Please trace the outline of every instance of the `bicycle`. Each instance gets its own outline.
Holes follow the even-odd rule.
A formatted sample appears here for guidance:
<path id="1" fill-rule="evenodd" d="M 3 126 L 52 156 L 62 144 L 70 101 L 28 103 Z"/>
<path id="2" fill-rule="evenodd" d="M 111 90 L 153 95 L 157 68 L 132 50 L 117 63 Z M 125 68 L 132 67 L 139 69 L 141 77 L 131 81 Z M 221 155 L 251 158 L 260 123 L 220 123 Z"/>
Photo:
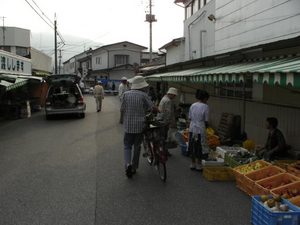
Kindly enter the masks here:
<path id="1" fill-rule="evenodd" d="M 144 135 L 143 144 L 145 152 L 142 156 L 147 157 L 147 160 L 150 166 L 155 166 L 159 174 L 161 180 L 165 182 L 167 178 L 167 172 L 166 168 L 167 154 L 164 131 L 165 133 L 165 125 L 154 119 L 152 115 L 147 115 L 146 118 L 146 128 L 144 132 Z"/>

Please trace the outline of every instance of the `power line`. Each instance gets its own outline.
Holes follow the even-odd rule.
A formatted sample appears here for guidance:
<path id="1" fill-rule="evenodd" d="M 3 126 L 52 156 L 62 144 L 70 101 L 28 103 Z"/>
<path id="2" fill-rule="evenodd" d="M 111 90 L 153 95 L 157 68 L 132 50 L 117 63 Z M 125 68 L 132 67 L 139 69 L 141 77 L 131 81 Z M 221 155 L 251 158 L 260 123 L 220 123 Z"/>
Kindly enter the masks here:
<path id="1" fill-rule="evenodd" d="M 39 13 L 27 0 L 25 0 L 27 3 L 36 13 L 50 28 L 54 29 L 55 28 L 51 26 Z"/>
<path id="2" fill-rule="evenodd" d="M 40 11 L 42 14 L 42 15 L 26 0 L 25 0 L 28 4 L 45 23 L 53 29 L 54 29 L 54 24 L 46 15 L 34 0 L 31 1 L 35 4 L 35 5 Z M 63 43 L 65 43 L 65 41 L 63 37 L 62 36 L 58 30 L 57 33 Z M 44 16 L 51 24 L 51 25 L 42 17 Z"/>
<path id="3" fill-rule="evenodd" d="M 40 11 L 42 14 L 42 15 L 46 17 L 50 23 L 54 26 L 54 24 L 47 16 L 41 9 L 34 0 L 32 0 L 32 1 Z"/>

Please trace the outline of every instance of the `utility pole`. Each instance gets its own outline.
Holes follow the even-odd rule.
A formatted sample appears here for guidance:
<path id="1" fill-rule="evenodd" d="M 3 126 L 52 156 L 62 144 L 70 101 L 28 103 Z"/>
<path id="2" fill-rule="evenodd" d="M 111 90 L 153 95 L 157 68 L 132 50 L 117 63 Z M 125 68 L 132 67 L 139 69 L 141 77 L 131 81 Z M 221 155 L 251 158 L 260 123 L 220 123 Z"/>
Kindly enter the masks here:
<path id="1" fill-rule="evenodd" d="M 7 17 L 2 16 L 4 17 L 1 17 L 3 21 L 3 27 L 2 25 L 3 33 L 3 48 L 5 45 L 5 18 Z"/>
<path id="2" fill-rule="evenodd" d="M 55 73 L 56 75 L 58 71 L 57 68 L 57 25 L 56 16 L 55 14 L 54 25 L 54 42 L 55 54 L 54 58 L 55 56 L 55 66 L 54 64 L 55 68 Z"/>
<path id="3" fill-rule="evenodd" d="M 152 0 L 149 0 L 149 14 L 146 14 L 146 22 L 149 22 L 149 37 L 150 35 L 149 40 L 149 61 L 151 64 L 152 60 L 152 23 L 158 21 L 155 19 L 155 15 L 152 14 Z"/>
<path id="4" fill-rule="evenodd" d="M 62 53 L 61 55 L 62 51 L 63 50 L 59 49 L 59 74 L 61 74 L 61 65 Z"/>

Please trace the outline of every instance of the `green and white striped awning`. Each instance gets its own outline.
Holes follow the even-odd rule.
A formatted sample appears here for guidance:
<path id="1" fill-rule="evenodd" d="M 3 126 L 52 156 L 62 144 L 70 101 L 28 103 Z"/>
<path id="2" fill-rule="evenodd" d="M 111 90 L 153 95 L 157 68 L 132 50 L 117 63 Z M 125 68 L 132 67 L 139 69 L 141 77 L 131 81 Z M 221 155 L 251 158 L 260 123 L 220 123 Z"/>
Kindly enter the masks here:
<path id="1" fill-rule="evenodd" d="M 9 91 L 20 87 L 26 84 L 27 84 L 28 80 L 29 79 L 19 78 L 14 79 L 14 82 L 11 82 L 4 79 L 1 79 L 1 76 L 0 78 L 0 86 L 4 88 L 7 91 Z"/>
<path id="2" fill-rule="evenodd" d="M 300 57 L 290 57 L 288 58 L 256 61 L 254 62 L 246 62 L 230 65 L 226 65 L 211 67 L 205 67 L 197 68 L 186 70 L 170 72 L 152 75 L 145 78 L 148 80 L 153 81 L 184 82 L 202 83 L 225 82 L 240 82 L 244 81 L 244 74 L 251 74 L 254 82 L 265 83 L 272 85 L 280 85 L 285 86 L 290 85 L 295 87 L 300 88 Z"/>

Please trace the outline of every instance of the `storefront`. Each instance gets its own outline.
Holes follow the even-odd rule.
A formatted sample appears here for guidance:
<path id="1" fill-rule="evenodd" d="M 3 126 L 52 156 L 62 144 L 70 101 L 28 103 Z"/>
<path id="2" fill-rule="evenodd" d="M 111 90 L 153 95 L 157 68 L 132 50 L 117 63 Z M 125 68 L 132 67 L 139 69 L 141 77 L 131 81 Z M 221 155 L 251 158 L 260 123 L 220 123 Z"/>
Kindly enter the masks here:
<path id="1" fill-rule="evenodd" d="M 300 104 L 299 100 L 300 88 L 300 57 L 288 57 L 275 59 L 254 61 L 247 61 L 230 65 L 221 65 L 209 67 L 201 67 L 178 71 L 155 74 L 146 77 L 146 79 L 155 85 L 155 83 L 162 83 L 170 87 L 175 87 L 179 89 L 181 94 L 177 100 L 181 103 L 190 104 L 195 101 L 194 94 L 196 89 L 202 89 L 207 90 L 210 94 L 209 104 L 210 108 L 210 121 L 213 127 L 217 127 L 220 121 L 221 115 L 224 112 L 232 113 L 241 116 L 241 129 L 246 132 L 249 138 L 254 140 L 258 144 L 264 144 L 266 139 L 267 132 L 264 126 L 266 118 L 272 116 L 278 118 L 280 128 L 283 132 L 289 144 L 296 150 L 300 150 L 300 143 L 299 139 L 300 129 L 297 124 L 300 124 Z"/>
<path id="2" fill-rule="evenodd" d="M 33 76 L 31 74 L 31 60 L 23 57 L 19 56 L 0 50 L 0 103 L 1 105 L 0 116 L 11 119 L 19 118 L 28 116 L 32 110 L 40 108 L 41 102 L 40 104 L 42 78 Z"/>

